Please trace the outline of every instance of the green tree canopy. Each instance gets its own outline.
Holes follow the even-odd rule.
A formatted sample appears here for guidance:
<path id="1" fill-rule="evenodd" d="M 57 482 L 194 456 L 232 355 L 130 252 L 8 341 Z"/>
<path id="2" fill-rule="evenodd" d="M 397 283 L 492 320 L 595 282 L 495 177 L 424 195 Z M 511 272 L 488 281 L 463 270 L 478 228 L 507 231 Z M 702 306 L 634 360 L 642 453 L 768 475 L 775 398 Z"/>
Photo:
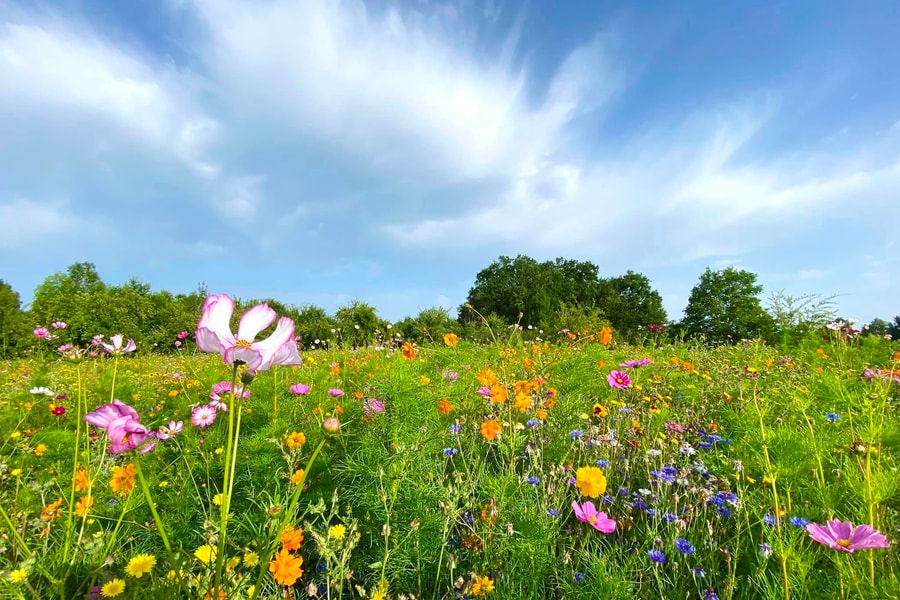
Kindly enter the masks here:
<path id="1" fill-rule="evenodd" d="M 21 308 L 21 302 L 19 294 L 5 281 L 0 280 L 0 356 L 5 357 L 11 355 L 22 340 L 25 327 L 24 314 Z"/>
<path id="2" fill-rule="evenodd" d="M 730 267 L 722 270 L 714 271 L 709 268 L 701 275 L 698 283 L 692 290 L 682 323 L 689 335 L 697 336 L 702 335 L 713 341 L 724 341 L 730 336 L 734 339 L 765 337 L 770 334 L 773 328 L 772 318 L 762 308 L 759 297 L 763 287 L 757 283 L 757 274 Z"/>

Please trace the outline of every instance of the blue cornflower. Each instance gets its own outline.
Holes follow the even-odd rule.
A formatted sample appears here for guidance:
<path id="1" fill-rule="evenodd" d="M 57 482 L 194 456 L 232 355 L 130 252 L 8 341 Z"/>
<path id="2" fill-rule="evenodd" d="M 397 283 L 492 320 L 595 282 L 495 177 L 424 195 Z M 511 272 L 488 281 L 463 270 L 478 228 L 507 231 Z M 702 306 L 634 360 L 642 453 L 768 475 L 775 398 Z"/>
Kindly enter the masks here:
<path id="1" fill-rule="evenodd" d="M 531 428 L 535 427 L 541 423 L 538 419 L 531 419 L 526 422 L 527 426 Z"/>
<path id="2" fill-rule="evenodd" d="M 316 572 L 321 573 L 325 571 L 328 565 L 324 562 L 319 562 L 316 566 Z"/>
<path id="3" fill-rule="evenodd" d="M 599 467 L 604 468 L 608 467 L 609 464 L 607 460 L 602 459 L 598 459 L 595 464 Z"/>
<path id="4" fill-rule="evenodd" d="M 547 514 L 552 517 L 556 517 L 560 514 L 559 510 L 551 508 L 547 510 Z"/>
<path id="5" fill-rule="evenodd" d="M 458 450 L 454 448 L 450 447 L 448 447 L 443 450 L 443 454 L 447 456 L 451 456 L 451 457 L 457 454 Z"/>
<path id="6" fill-rule="evenodd" d="M 827 412 L 829 413 L 825 413 L 825 417 L 828 421 L 833 423 L 834 422 L 838 421 L 841 417 L 837 414 L 832 412 Z"/>
<path id="7" fill-rule="evenodd" d="M 692 572 L 693 571 L 695 577 L 699 578 L 703 578 L 706 576 L 706 572 L 703 568 L 702 566 L 698 565 L 694 567 L 693 566 Z"/>
<path id="8" fill-rule="evenodd" d="M 574 580 L 577 584 L 578 583 L 582 582 L 585 578 L 585 577 L 582 573 L 578 572 L 576 572 L 574 576 Z"/>
<path id="9" fill-rule="evenodd" d="M 707 440 L 714 443 L 720 443 L 724 441 L 724 438 L 716 434 L 710 434 L 706 436 Z"/>
<path id="10" fill-rule="evenodd" d="M 707 450 L 711 448 L 712 447 L 712 443 L 708 441 L 700 441 L 698 445 L 703 449 Z"/>
<path id="11" fill-rule="evenodd" d="M 766 513 L 766 514 L 763 518 L 763 523 L 768 526 L 771 527 L 775 525 L 776 524 L 776 520 L 775 516 L 771 513 Z"/>
<path id="12" fill-rule="evenodd" d="M 583 436 L 584 432 L 580 430 L 574 430 L 570 432 L 570 436 L 573 442 L 577 440 L 581 437 Z"/>
<path id="13" fill-rule="evenodd" d="M 661 564 L 665 562 L 665 557 L 664 553 L 660 550 L 656 549 L 652 549 L 647 552 L 649 558 L 654 562 L 658 564 Z"/>
<path id="14" fill-rule="evenodd" d="M 577 480 L 573 477 L 571 477 L 567 479 L 567 484 L 572 485 L 574 485 L 576 481 Z"/>
<path id="15" fill-rule="evenodd" d="M 704 600 L 720 600 L 718 595 L 713 591 L 713 590 L 709 589 L 705 592 L 704 596 Z"/>
<path id="16" fill-rule="evenodd" d="M 668 523 L 671 523 L 676 521 L 677 519 L 676 515 L 669 513 L 665 513 L 663 516 L 663 520 Z"/>
<path id="17" fill-rule="evenodd" d="M 679 552 L 686 555 L 693 555 L 695 552 L 695 547 L 687 540 L 683 538 L 677 538 L 675 541 L 675 549 Z"/>
<path id="18" fill-rule="evenodd" d="M 720 506 L 718 507 L 717 508 L 717 512 L 721 515 L 725 517 L 729 517 L 733 514 L 731 510 L 725 506 Z"/>
<path id="19" fill-rule="evenodd" d="M 796 527 L 801 528 L 805 528 L 809 524 L 809 520 L 803 517 L 797 516 L 791 516 L 789 520 L 790 524 Z"/>
<path id="20" fill-rule="evenodd" d="M 530 484 L 533 485 L 538 485 L 540 482 L 540 477 L 536 476 L 529 476 L 526 481 Z"/>
<path id="21" fill-rule="evenodd" d="M 762 556 L 767 559 L 771 556 L 772 552 L 772 548 L 770 544 L 766 543 L 760 543 L 759 546 L 759 550 Z"/>
<path id="22" fill-rule="evenodd" d="M 454 424 L 449 426 L 449 430 L 451 434 L 458 434 L 460 430 L 460 425 L 456 424 Z"/>
<path id="23" fill-rule="evenodd" d="M 707 498 L 706 503 L 718 506 L 723 506 L 725 499 L 718 495 L 714 495 Z"/>

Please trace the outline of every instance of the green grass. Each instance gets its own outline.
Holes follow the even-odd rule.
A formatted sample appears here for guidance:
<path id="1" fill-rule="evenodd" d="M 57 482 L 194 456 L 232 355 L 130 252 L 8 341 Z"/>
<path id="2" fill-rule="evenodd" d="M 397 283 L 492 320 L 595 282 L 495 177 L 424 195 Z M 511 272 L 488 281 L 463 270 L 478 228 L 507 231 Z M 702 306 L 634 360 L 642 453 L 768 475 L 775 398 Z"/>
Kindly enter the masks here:
<path id="1" fill-rule="evenodd" d="M 312 352 L 299 369 L 278 367 L 255 378 L 243 406 L 221 579 L 228 598 L 284 598 L 265 561 L 284 523 L 303 528 L 303 574 L 292 587 L 296 598 L 312 592 L 330 598 L 455 598 L 478 595 L 477 581 L 492 580 L 491 598 L 797 598 L 897 598 L 900 590 L 896 541 L 900 518 L 898 385 L 859 377 L 865 367 L 897 368 L 893 349 L 886 340 L 835 340 L 826 346 L 798 347 L 787 356 L 756 342 L 711 349 L 687 345 L 646 348 L 601 345 L 589 340 L 557 346 L 522 344 L 420 348 L 415 360 L 390 351 Z M 185 353 L 175 357 L 137 356 L 69 362 L 12 361 L 0 365 L 0 596 L 27 598 L 80 598 L 117 577 L 127 584 L 120 598 L 202 597 L 214 586 L 216 564 L 206 565 L 193 555 L 202 544 L 219 545 L 222 517 L 215 497 L 222 491 L 231 410 L 203 429 L 190 425 L 191 406 L 208 403 L 212 385 L 233 375 L 218 357 Z M 149 428 L 184 420 L 184 432 L 146 454 L 109 455 L 105 432 L 87 428 L 82 415 L 114 397 L 133 406 Z M 817 544 L 791 517 L 823 523 L 831 517 L 871 525 L 887 535 L 892 547 L 847 554 Z M 571 502 L 587 500 L 571 482 L 578 468 L 600 464 L 607 479 L 606 496 L 592 500 L 618 524 L 607 536 L 574 518 Z M 139 463 L 173 553 L 169 555 L 138 480 L 130 494 L 114 494 L 109 485 L 112 467 Z M 623 361 L 646 356 L 655 363 L 627 370 L 633 382 L 629 389 L 612 389 L 605 377 Z M 90 470 L 92 507 L 83 517 L 74 513 L 87 490 L 73 492 L 73 464 Z M 509 396 L 503 404 L 479 394 L 479 374 L 489 367 Z M 158 560 L 151 572 L 138 579 L 125 572 L 130 559 L 143 552 Z M 503 426 L 498 440 L 486 441 L 479 428 L 489 418 Z M 307 436 L 303 448 L 288 449 L 284 437 L 295 430 Z M 60 401 L 28 392 L 39 385 L 68 396 Z M 384 413 L 366 414 L 363 403 L 373 397 L 384 402 Z M 299 381 L 313 386 L 309 396 L 292 396 L 288 388 Z M 537 381 L 520 400 L 516 409 L 516 382 Z M 674 547 L 679 537 L 693 544 L 694 554 L 680 554 Z M 338 416 L 340 433 L 324 431 L 323 418 Z M 308 468 L 299 497 L 290 476 Z M 665 553 L 663 565 L 649 560 L 651 548 Z M 448 415 L 438 411 L 444 397 L 454 408 Z M 65 406 L 64 416 L 51 415 L 50 404 Z M 62 498 L 54 516 L 41 510 Z M 331 388 L 343 389 L 343 398 L 329 396 Z"/>

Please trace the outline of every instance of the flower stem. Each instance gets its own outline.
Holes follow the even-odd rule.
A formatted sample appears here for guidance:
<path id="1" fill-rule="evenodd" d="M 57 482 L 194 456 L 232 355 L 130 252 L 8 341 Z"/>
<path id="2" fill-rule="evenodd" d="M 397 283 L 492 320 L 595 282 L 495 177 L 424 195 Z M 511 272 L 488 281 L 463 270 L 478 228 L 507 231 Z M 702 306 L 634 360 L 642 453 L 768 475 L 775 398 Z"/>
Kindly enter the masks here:
<path id="1" fill-rule="evenodd" d="M 213 598 L 223 589 L 221 587 L 227 536 L 227 526 L 230 507 L 231 493 L 231 481 L 233 454 L 236 450 L 236 441 L 235 437 L 236 419 L 235 413 L 241 411 L 237 404 L 237 397 L 236 390 L 238 371 L 238 365 L 234 364 L 231 385 L 231 394 L 232 400 L 229 412 L 226 449 L 222 491 L 223 499 L 220 508 L 221 514 L 215 577 L 213 591 Z"/>
<path id="2" fill-rule="evenodd" d="M 143 474 L 141 466 L 141 461 L 137 460 L 135 463 L 137 476 L 140 482 L 143 494 L 152 514 L 161 538 L 169 556 L 170 561 L 175 567 L 175 558 L 167 535 L 162 521 L 159 515 L 152 497 L 147 481 Z"/>

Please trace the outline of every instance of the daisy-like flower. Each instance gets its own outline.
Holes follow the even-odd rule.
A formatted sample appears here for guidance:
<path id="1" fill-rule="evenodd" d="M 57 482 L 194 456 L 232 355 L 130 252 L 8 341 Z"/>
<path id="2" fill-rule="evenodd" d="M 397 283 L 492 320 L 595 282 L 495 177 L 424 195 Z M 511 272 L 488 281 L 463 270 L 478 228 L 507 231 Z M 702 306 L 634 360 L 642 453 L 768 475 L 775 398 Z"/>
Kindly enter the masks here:
<path id="1" fill-rule="evenodd" d="M 627 388 L 631 383 L 629 375 L 625 372 L 614 370 L 608 375 L 607 380 L 609 387 L 621 389 Z"/>
<path id="2" fill-rule="evenodd" d="M 122 579 L 114 578 L 102 586 L 101 591 L 102 596 L 109 598 L 121 595 L 126 590 L 126 584 Z"/>
<path id="3" fill-rule="evenodd" d="M 150 554 L 142 553 L 131 558 L 124 571 L 129 575 L 136 578 L 140 578 L 151 571 L 156 564 L 156 558 Z"/>
<path id="4" fill-rule="evenodd" d="M 615 520 L 609 518 L 605 512 L 598 512 L 594 504 L 589 501 L 579 505 L 577 501 L 573 501 L 572 506 L 575 515 L 578 520 L 588 523 L 593 527 L 602 533 L 607 534 L 614 532 L 616 524 Z"/>
<path id="5" fill-rule="evenodd" d="M 298 383 L 293 385 L 289 388 L 291 393 L 294 395 L 308 395 L 311 390 L 310 386 L 302 383 Z"/>
<path id="6" fill-rule="evenodd" d="M 890 547 L 885 536 L 870 526 L 866 524 L 855 526 L 850 522 L 831 519 L 825 526 L 814 523 L 807 524 L 806 529 L 812 539 L 835 550 L 850 553 L 859 550 L 885 548 Z"/>
<path id="7" fill-rule="evenodd" d="M 55 393 L 49 389 L 45 387 L 34 387 L 29 390 L 31 394 L 36 395 L 44 395 L 50 397 L 54 397 Z"/>
<path id="8" fill-rule="evenodd" d="M 57 321 L 50 324 L 53 329 L 65 329 L 68 325 L 64 322 L 60 321 Z"/>
<path id="9" fill-rule="evenodd" d="M 274 365 L 301 365 L 301 360 L 294 336 L 294 321 L 287 317 L 281 317 L 272 335 L 261 341 L 255 341 L 256 336 L 275 322 L 278 314 L 266 304 L 257 305 L 245 312 L 241 317 L 237 335 L 232 333 L 230 324 L 234 309 L 234 302 L 225 294 L 207 296 L 196 334 L 197 347 L 202 351 L 221 354 L 225 363 L 229 365 L 244 364 L 251 373 L 267 370 Z"/>
<path id="10" fill-rule="evenodd" d="M 341 397 L 345 395 L 345 394 L 342 389 L 338 389 L 334 388 L 336 389 L 329 389 L 327 393 L 328 393 L 329 396 L 334 397 Z"/>
<path id="11" fill-rule="evenodd" d="M 578 469 L 576 473 L 575 483 L 583 495 L 592 498 L 597 498 L 605 492 L 607 485 L 607 481 L 601 469 L 594 466 L 585 466 Z"/>
<path id="12" fill-rule="evenodd" d="M 122 346 L 124 338 L 123 334 L 117 334 L 110 337 L 111 344 L 100 341 L 100 344 L 108 354 L 123 354 L 133 352 L 136 350 L 136 345 L 133 339 L 128 339 L 124 347 Z"/>
<path id="13" fill-rule="evenodd" d="M 38 327 L 33 330 L 33 335 L 39 338 L 44 339 L 51 339 L 51 335 L 48 329 L 44 327 Z"/>
<path id="14" fill-rule="evenodd" d="M 302 568 L 303 558 L 299 556 L 294 556 L 287 550 L 283 548 L 273 558 L 269 565 L 269 571 L 272 572 L 277 583 L 281 585 L 290 586 L 294 584 L 298 578 L 302 576 L 303 572 Z"/>
<path id="15" fill-rule="evenodd" d="M 170 421 L 168 426 L 160 426 L 159 430 L 157 433 L 157 438 L 161 440 L 167 440 L 174 437 L 183 431 L 183 421 Z"/>
<path id="16" fill-rule="evenodd" d="M 191 423 L 197 427 L 206 427 L 213 424 L 215 422 L 217 413 L 216 408 L 209 405 L 202 405 L 194 408 L 191 417 Z"/>

